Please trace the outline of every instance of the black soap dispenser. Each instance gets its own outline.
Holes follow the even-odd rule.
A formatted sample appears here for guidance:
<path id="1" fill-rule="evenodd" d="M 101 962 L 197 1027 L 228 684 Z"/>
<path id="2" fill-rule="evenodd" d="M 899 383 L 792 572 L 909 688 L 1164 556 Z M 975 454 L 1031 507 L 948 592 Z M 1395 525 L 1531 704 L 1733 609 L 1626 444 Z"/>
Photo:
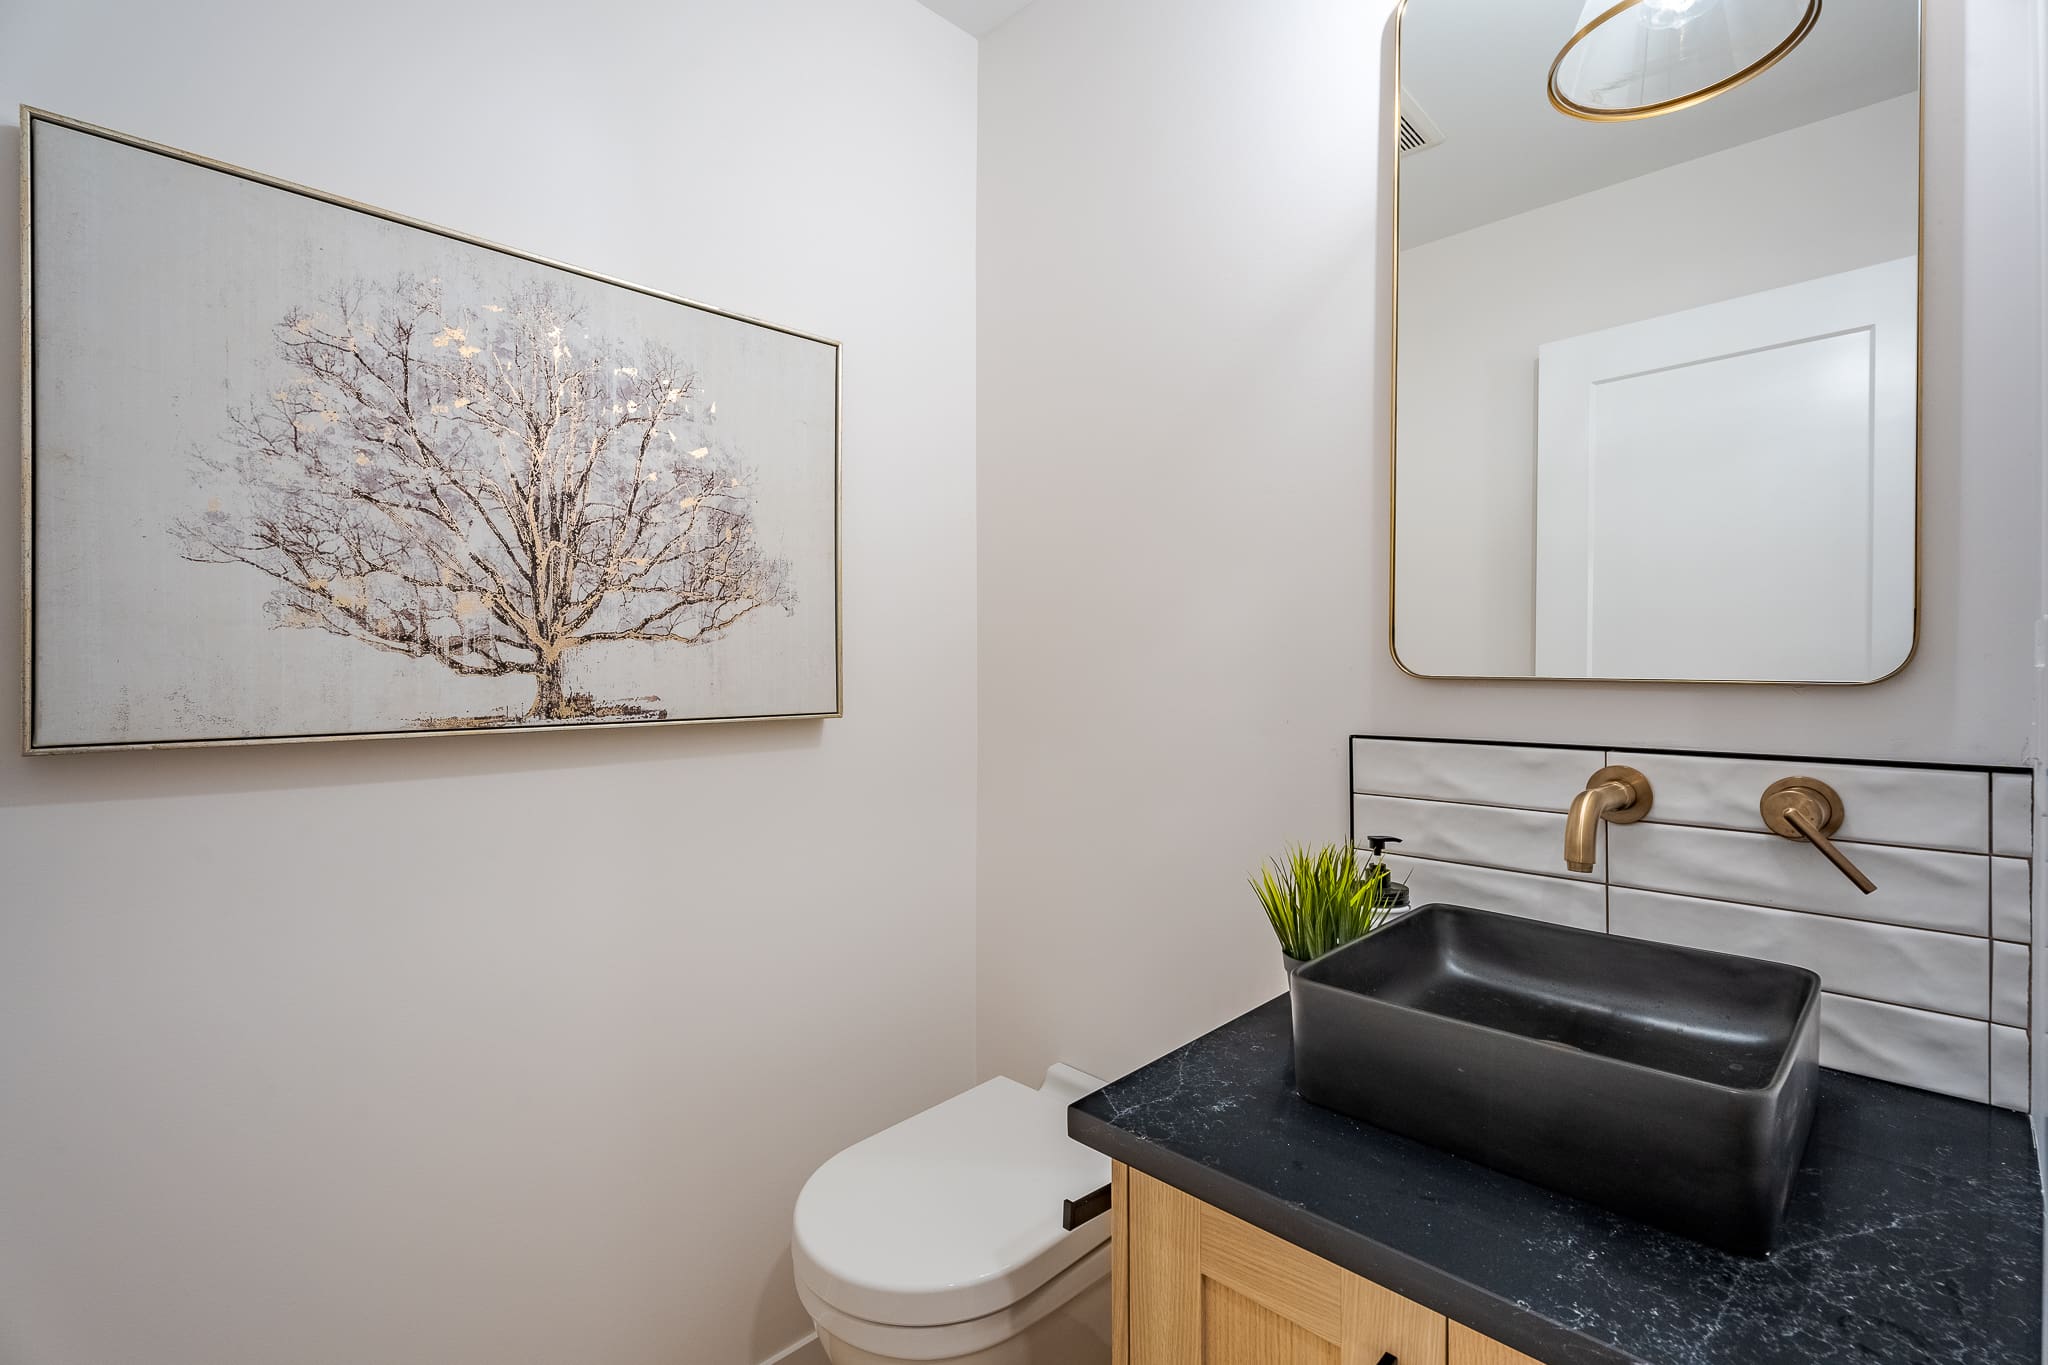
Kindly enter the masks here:
<path id="1" fill-rule="evenodd" d="M 1402 842 L 1399 837 L 1385 834 L 1372 834 L 1365 837 L 1365 843 L 1370 853 L 1371 864 L 1384 863 L 1388 846 Z M 1382 903 L 1396 911 L 1404 911 L 1410 907 L 1410 891 L 1407 883 L 1390 883 L 1390 893 Z"/>

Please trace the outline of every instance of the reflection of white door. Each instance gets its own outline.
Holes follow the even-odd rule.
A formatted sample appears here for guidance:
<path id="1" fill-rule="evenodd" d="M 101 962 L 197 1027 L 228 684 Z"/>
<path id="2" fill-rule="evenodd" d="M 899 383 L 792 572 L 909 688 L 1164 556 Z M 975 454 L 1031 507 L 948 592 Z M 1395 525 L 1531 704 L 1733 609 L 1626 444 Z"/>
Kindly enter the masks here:
<path id="1" fill-rule="evenodd" d="M 1868 681 L 1903 664 L 1912 641 L 1916 518 L 1917 261 L 1907 258 L 1547 344 L 1539 348 L 1534 669 L 1538 676 Z"/>

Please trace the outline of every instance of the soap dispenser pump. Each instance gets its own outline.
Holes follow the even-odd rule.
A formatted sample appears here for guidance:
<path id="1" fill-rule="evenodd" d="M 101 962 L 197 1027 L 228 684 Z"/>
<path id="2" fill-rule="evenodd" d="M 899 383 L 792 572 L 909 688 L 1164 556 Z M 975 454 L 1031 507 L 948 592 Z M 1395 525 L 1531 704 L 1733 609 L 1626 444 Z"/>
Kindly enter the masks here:
<path id="1" fill-rule="evenodd" d="M 1380 905 L 1389 911 L 1402 911 L 1410 906 L 1410 893 L 1406 883 L 1392 881 L 1392 868 L 1386 868 L 1387 882 L 1382 888 Z M 1401 843 L 1400 837 L 1384 834 L 1365 835 L 1365 845 L 1370 854 L 1366 867 L 1369 876 L 1376 869 L 1385 868 L 1388 846 Z"/>

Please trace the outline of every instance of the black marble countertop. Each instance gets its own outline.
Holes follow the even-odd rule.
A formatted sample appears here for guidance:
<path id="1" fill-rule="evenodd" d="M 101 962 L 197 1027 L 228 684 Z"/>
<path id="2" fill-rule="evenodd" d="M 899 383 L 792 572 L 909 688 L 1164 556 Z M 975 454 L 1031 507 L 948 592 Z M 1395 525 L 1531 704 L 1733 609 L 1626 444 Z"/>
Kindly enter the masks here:
<path id="1" fill-rule="evenodd" d="M 1518 1180 L 1300 1100 L 1293 1090 L 1289 1004 L 1282 996 L 1076 1103 L 1068 1113 L 1074 1139 L 1552 1365 L 1920 1365 L 2041 1365 L 2043 1207 L 2032 1140 L 2024 1116 L 1842 1073 L 1823 1071 L 1814 1130 L 1772 1256 L 1761 1260 L 1727 1254 Z"/>

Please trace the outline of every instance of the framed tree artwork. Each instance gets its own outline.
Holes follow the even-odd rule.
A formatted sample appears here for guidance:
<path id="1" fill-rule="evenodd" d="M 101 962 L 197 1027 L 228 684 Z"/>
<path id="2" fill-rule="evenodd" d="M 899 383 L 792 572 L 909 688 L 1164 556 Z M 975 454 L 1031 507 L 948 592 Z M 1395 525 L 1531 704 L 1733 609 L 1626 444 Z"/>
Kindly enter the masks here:
<path id="1" fill-rule="evenodd" d="M 37 110 L 22 110 L 26 749 L 35 752 L 826 716 L 840 713 L 839 346 Z M 593 212 L 618 212 L 608 189 L 590 188 Z"/>

